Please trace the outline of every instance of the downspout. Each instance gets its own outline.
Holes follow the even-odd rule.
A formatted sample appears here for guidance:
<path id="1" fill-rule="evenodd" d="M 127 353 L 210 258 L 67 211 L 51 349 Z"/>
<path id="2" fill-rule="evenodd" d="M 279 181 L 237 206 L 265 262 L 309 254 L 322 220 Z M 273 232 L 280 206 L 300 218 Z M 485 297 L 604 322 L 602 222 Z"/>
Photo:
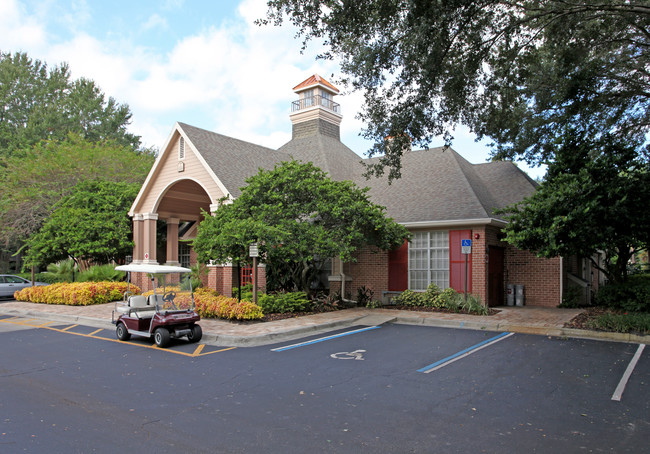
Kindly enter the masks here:
<path id="1" fill-rule="evenodd" d="M 340 257 L 339 256 L 340 269 L 339 273 L 341 278 L 341 301 L 342 301 L 349 304 L 355 304 L 358 302 L 353 300 L 349 300 L 345 298 L 345 290 L 346 276 L 344 272 L 343 267 L 344 263 Z"/>

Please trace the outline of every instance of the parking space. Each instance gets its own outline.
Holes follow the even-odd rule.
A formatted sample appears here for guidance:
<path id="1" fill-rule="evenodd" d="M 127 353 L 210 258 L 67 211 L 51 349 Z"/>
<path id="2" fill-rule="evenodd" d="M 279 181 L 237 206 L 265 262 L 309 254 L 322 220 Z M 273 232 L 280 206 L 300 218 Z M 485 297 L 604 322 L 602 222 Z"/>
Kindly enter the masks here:
<path id="1" fill-rule="evenodd" d="M 378 375 L 401 374 L 404 378 L 422 384 L 428 380 L 453 380 L 457 383 L 492 380 L 492 386 L 508 392 L 522 390 L 542 397 L 566 389 L 575 395 L 584 394 L 586 399 L 596 396 L 604 400 L 621 400 L 628 386 L 648 378 L 648 351 L 636 344 L 632 344 L 558 338 L 502 332 L 502 333 L 397 325 L 385 325 L 371 328 L 354 327 L 333 334 L 290 343 L 272 346 L 270 350 L 274 355 L 285 356 L 279 362 L 290 367 L 290 363 L 296 363 L 307 369 L 312 367 L 317 370 L 355 371 L 362 375 Z M 417 378 L 417 374 L 438 375 L 438 378 Z"/>
<path id="2" fill-rule="evenodd" d="M 99 328 L 88 326 L 81 324 L 63 323 L 58 321 L 47 321 L 39 319 L 20 317 L 4 316 L 0 315 L 0 323 L 3 323 L 27 328 L 44 329 L 61 333 L 66 334 L 86 337 L 104 341 L 119 343 L 134 347 L 153 349 L 168 353 L 192 357 L 206 356 L 234 349 L 236 347 L 217 347 L 201 343 L 191 343 L 183 339 L 176 340 L 172 339 L 170 347 L 164 349 L 158 348 L 152 340 L 142 337 L 134 336 L 128 341 L 120 341 L 116 339 L 114 329 L 110 328 Z"/>
<path id="3" fill-rule="evenodd" d="M 147 339 L 135 339 L 126 343 L 115 340 L 113 329 L 15 317 L 0 317 L 0 334 L 7 353 L 0 358 L 0 379 L 11 397 L 5 404 L 7 414 L 23 414 L 26 409 L 59 428 L 73 418 L 81 436 L 107 420 L 117 432 L 129 433 L 130 424 L 147 427 L 147 440 L 164 440 L 147 447 L 165 449 L 164 439 L 180 434 L 189 443 L 184 451 L 215 452 L 215 439 L 224 452 L 231 448 L 254 452 L 264 445 L 266 452 L 303 452 L 318 447 L 323 452 L 572 452 L 583 451 L 642 452 L 650 435 L 648 388 L 650 381 L 650 356 L 637 345 L 518 334 L 386 324 L 378 327 L 358 326 L 270 346 L 230 349 L 204 344 L 175 343 L 170 349 L 158 349 Z M 13 418 L 0 432 L 27 447 L 32 440 L 22 434 L 34 434 L 63 452 L 67 438 L 46 431 L 40 425 Z M 634 357 L 638 357 L 618 400 L 611 400 Z M 143 434 L 135 433 L 120 446 L 136 446 Z M 74 408 L 93 409 L 79 413 Z"/>

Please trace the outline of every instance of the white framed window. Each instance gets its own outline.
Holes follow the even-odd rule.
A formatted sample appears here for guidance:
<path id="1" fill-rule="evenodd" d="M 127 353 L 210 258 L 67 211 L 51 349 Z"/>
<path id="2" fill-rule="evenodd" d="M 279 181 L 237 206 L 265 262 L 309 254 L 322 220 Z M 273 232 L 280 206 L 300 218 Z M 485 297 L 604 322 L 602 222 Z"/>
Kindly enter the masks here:
<path id="1" fill-rule="evenodd" d="M 437 231 L 432 231 L 414 232 L 412 240 L 409 244 L 408 256 L 409 258 L 409 289 L 417 291 L 425 291 L 429 284 L 434 283 L 442 289 L 449 288 L 449 235 L 448 231 Z"/>
<path id="2" fill-rule="evenodd" d="M 310 89 L 303 92 L 303 101 L 304 107 L 310 107 L 314 105 L 314 89 Z"/>
<path id="3" fill-rule="evenodd" d="M 184 139 L 182 136 L 179 141 L 178 156 L 179 160 L 183 160 L 185 157 L 185 144 Z"/>

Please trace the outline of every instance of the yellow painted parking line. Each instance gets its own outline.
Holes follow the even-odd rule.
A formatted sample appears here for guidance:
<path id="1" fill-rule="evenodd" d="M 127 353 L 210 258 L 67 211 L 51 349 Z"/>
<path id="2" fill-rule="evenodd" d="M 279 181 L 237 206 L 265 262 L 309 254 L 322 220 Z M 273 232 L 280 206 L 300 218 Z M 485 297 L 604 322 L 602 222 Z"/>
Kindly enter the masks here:
<path id="1" fill-rule="evenodd" d="M 73 324 L 75 325 L 72 325 L 60 330 L 60 331 L 65 332 L 72 328 L 79 326 L 78 324 Z"/>
<path id="2" fill-rule="evenodd" d="M 10 319 L 4 319 L 0 320 L 0 322 L 24 326 L 34 327 L 38 328 L 39 326 L 40 325 L 29 324 L 31 323 L 26 323 L 18 317 L 13 317 Z"/>
<path id="3" fill-rule="evenodd" d="M 121 341 L 117 339 L 95 336 L 98 333 L 104 329 L 98 329 L 89 334 L 77 333 L 69 330 L 80 325 L 76 324 L 62 328 L 56 328 L 48 325 L 56 322 L 52 321 L 36 325 L 25 322 L 36 319 L 20 319 L 19 315 L 12 318 L 0 319 L 1 322 L 38 328 L 89 338 L 108 341 L 122 344 L 158 350 L 170 353 L 191 357 L 205 356 L 230 350 L 238 347 L 230 347 L 205 353 L 201 353 L 205 347 L 205 344 L 199 344 L 193 353 L 188 353 L 165 348 L 166 349 L 159 348 L 155 343 L 151 345 L 125 341 Z"/>

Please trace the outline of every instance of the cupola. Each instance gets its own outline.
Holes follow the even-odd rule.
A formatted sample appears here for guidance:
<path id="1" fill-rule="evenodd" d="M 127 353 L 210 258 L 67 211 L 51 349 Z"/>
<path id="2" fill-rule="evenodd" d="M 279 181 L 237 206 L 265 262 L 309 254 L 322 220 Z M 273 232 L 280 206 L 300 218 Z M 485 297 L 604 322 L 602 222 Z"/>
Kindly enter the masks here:
<path id="1" fill-rule="evenodd" d="M 319 75 L 314 75 L 293 88 L 300 98 L 292 103 L 290 116 L 293 127 L 293 138 L 299 138 L 317 134 L 324 134 L 340 140 L 340 125 L 342 117 L 340 105 L 332 99 L 340 92 L 337 88 Z"/>

